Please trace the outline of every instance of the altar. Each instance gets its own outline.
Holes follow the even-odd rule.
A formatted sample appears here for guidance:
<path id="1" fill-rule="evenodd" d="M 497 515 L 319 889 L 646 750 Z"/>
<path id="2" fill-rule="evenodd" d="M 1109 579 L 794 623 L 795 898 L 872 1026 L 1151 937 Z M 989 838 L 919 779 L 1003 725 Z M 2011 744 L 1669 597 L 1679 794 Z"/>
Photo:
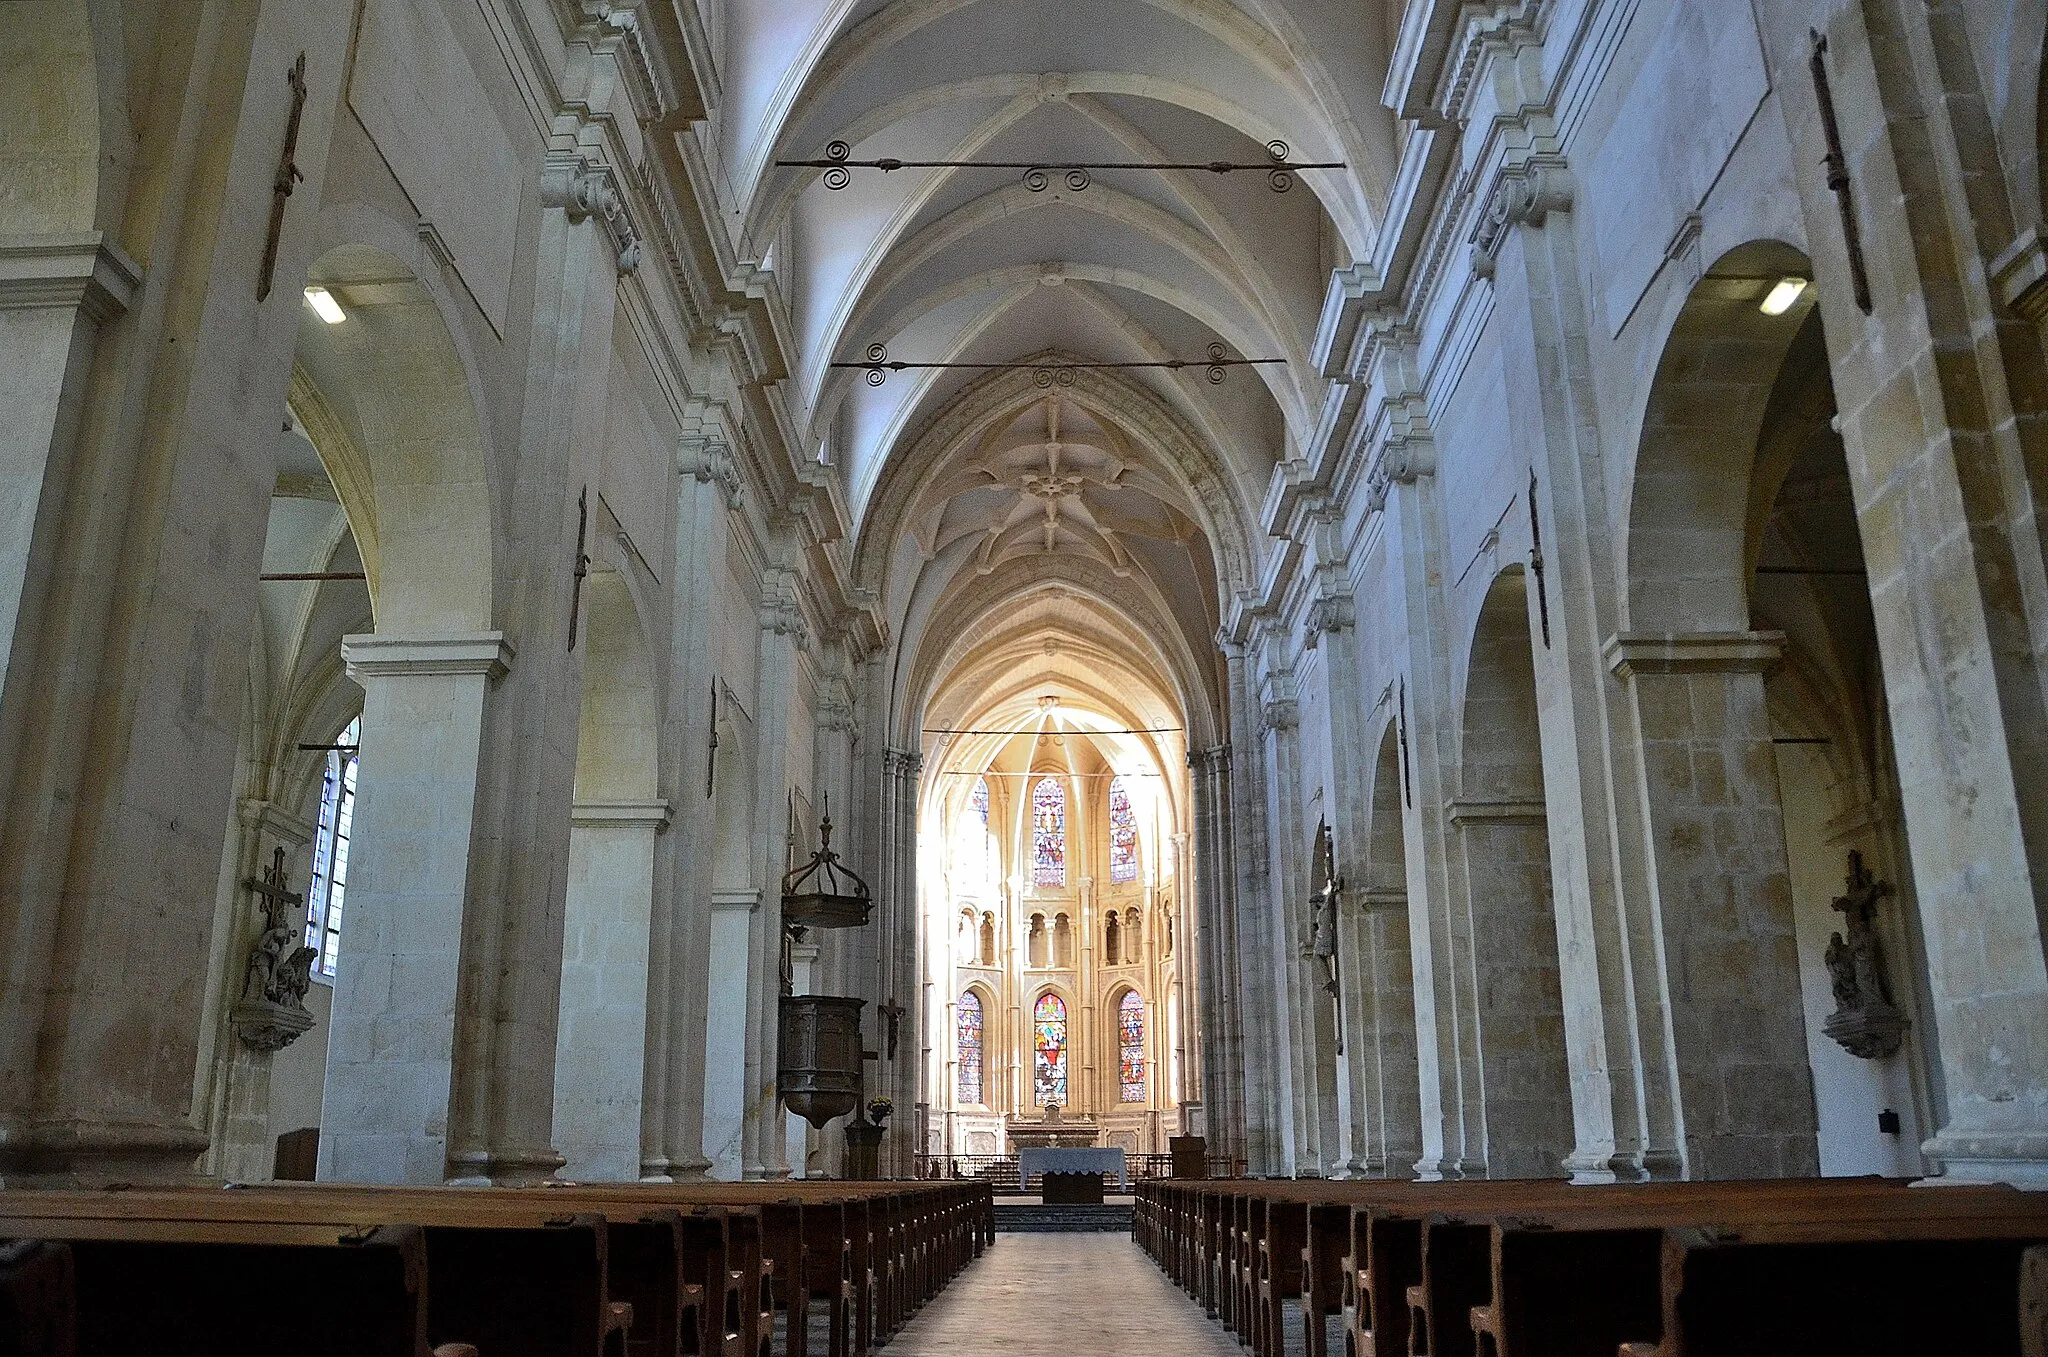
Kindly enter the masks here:
<path id="1" fill-rule="evenodd" d="M 1011 1148 L 1019 1152 L 1041 1148 L 1083 1148 L 1096 1146 L 1100 1139 L 1100 1130 L 1092 1118 L 1086 1117 L 1071 1121 L 1063 1118 L 1058 1104 L 1047 1104 L 1043 1120 L 1031 1121 L 1011 1116 L 1005 1128 Z"/>
<path id="2" fill-rule="evenodd" d="M 1120 1148 L 1043 1148 L 1022 1149 L 1019 1153 L 1019 1185 L 1028 1185 L 1035 1176 L 1050 1173 L 1101 1173 L 1106 1181 L 1113 1175 L 1117 1181 L 1117 1192 L 1129 1192 L 1129 1182 L 1125 1151 Z"/>

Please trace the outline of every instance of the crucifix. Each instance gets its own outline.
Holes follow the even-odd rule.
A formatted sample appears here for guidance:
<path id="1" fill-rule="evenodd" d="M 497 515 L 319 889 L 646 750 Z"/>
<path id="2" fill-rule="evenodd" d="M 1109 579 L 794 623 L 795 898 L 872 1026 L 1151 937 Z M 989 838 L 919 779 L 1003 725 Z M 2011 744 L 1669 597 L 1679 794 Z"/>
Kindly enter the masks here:
<path id="1" fill-rule="evenodd" d="M 1811 46 L 1809 68 L 1816 95 L 1826 149 L 1824 160 L 1828 187 L 1836 196 L 1854 299 L 1860 310 L 1867 315 L 1873 312 L 1873 301 L 1853 198 L 1853 188 L 1842 140 L 1826 60 L 1829 49 L 1827 39 L 1816 30 L 1810 30 Z"/>
<path id="2" fill-rule="evenodd" d="M 257 296 L 259 303 L 267 298 L 271 290 L 286 204 L 295 187 L 304 177 L 295 163 L 295 154 L 307 92 L 305 77 L 306 55 L 302 50 L 286 76 L 293 97 L 283 148 L 275 175 L 266 242 L 262 258 Z"/>
<path id="3" fill-rule="evenodd" d="M 893 997 L 879 1007 L 878 1012 L 884 1017 L 886 1025 L 886 1044 L 887 1058 L 892 1060 L 896 1059 L 900 1030 L 900 1021 L 906 1011 Z"/>
<path id="4" fill-rule="evenodd" d="M 718 711 L 718 680 L 714 677 L 711 682 L 710 703 L 710 726 L 707 753 L 706 788 L 705 796 L 708 800 L 713 796 L 715 785 L 716 759 L 719 742 L 717 729 Z"/>
<path id="5" fill-rule="evenodd" d="M 300 933 L 295 911 L 305 903 L 303 894 L 289 890 L 285 861 L 285 850 L 281 846 L 275 849 L 272 863 L 260 878 L 246 878 L 242 885 L 257 898 L 265 917 L 265 927 L 249 957 L 243 989 L 243 999 L 271 998 L 291 943 Z"/>
<path id="6" fill-rule="evenodd" d="M 1545 584 L 1545 563 L 1542 550 L 1540 523 L 1537 504 L 1538 481 L 1533 466 L 1530 470 L 1528 508 L 1532 543 L 1530 560 L 1538 597 L 1541 630 L 1544 647 L 1548 650 L 1551 645 L 1550 622 Z"/>
<path id="7" fill-rule="evenodd" d="M 1333 839 L 1326 821 L 1319 820 L 1314 847 L 1313 873 L 1322 882 L 1311 900 L 1312 912 L 1310 942 L 1306 952 L 1319 963 L 1324 973 L 1323 991 L 1332 997 L 1335 1007 L 1337 1054 L 1343 1054 L 1342 1010 L 1339 988 L 1337 949 L 1338 917 L 1343 883 L 1336 870 Z"/>
<path id="8" fill-rule="evenodd" d="M 579 524 L 573 576 L 572 603 L 569 621 L 568 650 L 573 651 L 576 645 L 580 613 L 580 599 L 584 582 L 588 575 L 591 558 L 586 552 L 588 511 L 588 490 L 586 485 L 579 493 Z"/>

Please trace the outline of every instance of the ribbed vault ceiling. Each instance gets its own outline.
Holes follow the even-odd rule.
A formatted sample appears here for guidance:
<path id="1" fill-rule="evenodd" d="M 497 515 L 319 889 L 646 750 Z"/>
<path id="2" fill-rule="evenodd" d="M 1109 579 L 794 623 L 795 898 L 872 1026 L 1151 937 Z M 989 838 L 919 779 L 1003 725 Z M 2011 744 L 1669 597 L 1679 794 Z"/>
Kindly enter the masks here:
<path id="1" fill-rule="evenodd" d="M 733 189 L 737 252 L 769 268 L 789 312 L 794 351 L 784 404 L 821 459 L 837 468 L 854 515 L 860 583 L 883 597 L 896 635 L 914 634 L 955 596 L 1102 575 L 1147 601 L 1132 623 L 1180 631 L 1171 648 L 1209 655 L 1221 592 L 1249 583 L 1253 515 L 1276 463 L 1309 438 L 1324 388 L 1308 359 L 1330 270 L 1368 252 L 1395 161 L 1395 128 L 1379 100 L 1398 0 L 726 0 L 716 33 L 725 97 L 706 143 Z M 878 386 L 854 368 L 874 344 L 908 363 L 1201 361 L 1216 344 L 1234 356 L 1285 360 L 1209 381 L 1203 368 L 1128 371 L 1108 399 L 1064 401 L 1058 389 L 969 421 L 957 417 L 1003 378 L 965 370 L 893 372 Z M 778 167 L 847 142 L 853 159 L 1129 162 L 1267 162 L 1269 141 L 1285 140 L 1293 162 L 1344 161 L 1346 169 L 1302 172 L 1291 193 L 1273 193 L 1264 173 L 1098 170 L 1084 190 L 1061 181 L 1035 193 L 1018 171 L 979 168 L 859 170 L 838 190 L 816 168 Z"/>

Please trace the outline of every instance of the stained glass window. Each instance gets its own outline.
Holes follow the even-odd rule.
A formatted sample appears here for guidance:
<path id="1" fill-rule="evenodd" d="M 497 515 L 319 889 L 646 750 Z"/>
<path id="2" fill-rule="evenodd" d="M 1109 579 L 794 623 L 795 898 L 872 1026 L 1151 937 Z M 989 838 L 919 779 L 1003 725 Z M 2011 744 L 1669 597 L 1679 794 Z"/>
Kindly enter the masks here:
<path id="1" fill-rule="evenodd" d="M 1036 1105 L 1058 1104 L 1063 1107 L 1068 1103 L 1067 1007 L 1059 995 L 1048 992 L 1038 999 L 1034 1008 L 1036 1059 L 1035 1064 Z"/>
<path id="2" fill-rule="evenodd" d="M 989 792 L 986 779 L 978 777 L 970 797 L 970 809 L 979 819 L 983 829 L 986 830 L 989 816 Z"/>
<path id="3" fill-rule="evenodd" d="M 1034 882 L 1038 885 L 1062 886 L 1066 884 L 1066 796 L 1061 785 L 1049 777 L 1037 782 L 1032 795 L 1033 829 Z"/>
<path id="4" fill-rule="evenodd" d="M 970 990 L 963 993 L 956 1011 L 956 1032 L 958 1101 L 963 1104 L 980 1104 L 984 1103 L 983 1006 L 978 994 Z"/>
<path id="5" fill-rule="evenodd" d="M 1108 798 L 1110 830 L 1110 865 L 1112 882 L 1120 884 L 1135 881 L 1138 876 L 1138 836 L 1137 819 L 1124 777 L 1120 775 L 1111 779 Z"/>
<path id="6" fill-rule="evenodd" d="M 1120 1056 L 1120 1101 L 1141 1103 L 1146 1100 L 1145 1007 L 1139 993 L 1127 990 L 1118 1004 Z"/>
<path id="7" fill-rule="evenodd" d="M 327 752 L 311 879 L 307 895 L 306 945 L 316 949 L 315 972 L 323 977 L 333 978 L 337 962 L 343 903 L 347 880 L 349 852 L 357 779 L 360 717 L 334 741 L 340 747 Z"/>

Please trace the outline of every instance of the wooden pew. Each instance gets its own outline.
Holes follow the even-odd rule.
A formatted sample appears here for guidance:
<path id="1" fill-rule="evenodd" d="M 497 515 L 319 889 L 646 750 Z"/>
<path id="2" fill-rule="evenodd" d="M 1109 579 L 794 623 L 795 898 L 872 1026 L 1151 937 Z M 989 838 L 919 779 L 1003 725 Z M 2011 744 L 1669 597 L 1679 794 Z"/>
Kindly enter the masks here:
<path id="1" fill-rule="evenodd" d="M 2048 1239 L 2048 1196 L 1980 1188 L 1915 1189 L 1886 1180 L 1798 1180 L 1740 1183 L 1659 1183 L 1593 1188 L 1548 1182 L 1149 1185 L 1148 1249 L 1164 1259 L 1198 1241 L 1205 1214 L 1232 1221 L 1217 1272 L 1241 1278 L 1247 1241 L 1258 1259 L 1251 1341 L 1261 1355 L 1281 1350 L 1276 1320 L 1288 1298 L 1301 1297 L 1311 1354 L 1328 1307 L 1323 1259 L 1338 1254 L 1337 1299 L 1352 1357 L 1395 1353 L 1447 1357 L 1704 1357 L 1777 1350 L 1841 1354 L 2018 1352 L 2027 1292 L 2020 1279 L 2026 1250 Z M 1237 1329 L 1243 1286 L 1225 1281 L 1221 1319 Z M 1298 1273 L 1275 1265 L 1298 1229 L 1301 1235 Z M 1171 1197 L 1191 1191 L 1212 1196 L 1180 1210 Z"/>
<path id="2" fill-rule="evenodd" d="M 67 1244 L 37 1240 L 0 1241 L 0 1354 L 23 1357 L 72 1357 L 76 1349 L 76 1292 L 73 1256 Z"/>
<path id="3" fill-rule="evenodd" d="M 427 1287 L 428 1247 L 424 1232 L 413 1226 L 370 1225 L 342 1219 L 288 1223 L 210 1218 L 206 1211 L 133 1213 L 137 1193 L 62 1194 L 96 1199 L 53 1207 L 46 1194 L 0 1193 L 0 1237 L 15 1240 L 4 1251 L 17 1284 L 0 1287 L 27 1306 L 0 1308 L 0 1349 L 93 1357 L 103 1354 L 160 1353 L 173 1357 L 269 1357 L 287 1334 L 289 1351 L 309 1357 L 426 1357 L 430 1350 Z M 310 1302 L 319 1297 L 347 1298 L 324 1312 Z"/>
<path id="4" fill-rule="evenodd" d="M 991 1197 L 984 1184 L 905 1188 L 889 1184 L 778 1183 L 581 1186 L 471 1189 L 294 1185 L 101 1193 L 0 1193 L 0 1236 L 71 1243 L 9 1249 L 8 1295 L 41 1296 L 67 1260 L 128 1244 L 146 1248 L 149 1258 L 238 1245 L 266 1257 L 288 1247 L 300 1252 L 247 1264 L 296 1281 L 298 1301 L 321 1263 L 305 1251 L 321 1250 L 360 1270 L 364 1257 L 403 1254 L 386 1272 L 409 1302 L 418 1332 L 391 1345 L 345 1333 L 335 1352 L 398 1352 L 421 1357 L 431 1344 L 474 1347 L 486 1357 L 588 1352 L 603 1357 L 770 1357 L 771 1351 L 807 1353 L 809 1299 L 814 1286 L 827 1303 L 832 1340 L 818 1357 L 859 1357 L 873 1345 L 858 1319 L 886 1303 L 891 1325 L 940 1287 L 986 1243 L 992 1221 Z M 350 1322 L 365 1324 L 388 1309 L 351 1275 L 322 1286 L 324 1294 L 365 1294 Z M 102 1273 L 89 1265 L 73 1290 L 89 1312 L 107 1311 L 94 1287 Z M 205 1302 L 204 1288 L 185 1287 L 189 1306 Z M 221 1304 L 248 1299 L 244 1281 Z M 897 1284 L 892 1297 L 880 1295 L 884 1276 Z M 43 1288 L 29 1285 L 31 1261 Z M 776 1310 L 786 1315 L 777 1344 Z M 215 1342 L 204 1351 L 241 1351 Z"/>

